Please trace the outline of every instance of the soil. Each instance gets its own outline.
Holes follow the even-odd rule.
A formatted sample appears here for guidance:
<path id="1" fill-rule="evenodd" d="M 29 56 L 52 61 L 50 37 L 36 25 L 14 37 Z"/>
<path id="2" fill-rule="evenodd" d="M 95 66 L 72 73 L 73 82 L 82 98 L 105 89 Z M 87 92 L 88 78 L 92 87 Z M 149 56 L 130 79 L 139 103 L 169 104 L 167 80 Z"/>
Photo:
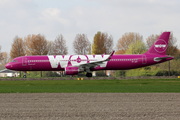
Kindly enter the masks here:
<path id="1" fill-rule="evenodd" d="M 11 93 L 8 94 L 0 94 L 0 120 L 37 120 L 96 120 L 122 120 L 150 120 L 148 119 L 159 120 L 161 119 L 166 120 L 180 120 L 180 93 Z"/>

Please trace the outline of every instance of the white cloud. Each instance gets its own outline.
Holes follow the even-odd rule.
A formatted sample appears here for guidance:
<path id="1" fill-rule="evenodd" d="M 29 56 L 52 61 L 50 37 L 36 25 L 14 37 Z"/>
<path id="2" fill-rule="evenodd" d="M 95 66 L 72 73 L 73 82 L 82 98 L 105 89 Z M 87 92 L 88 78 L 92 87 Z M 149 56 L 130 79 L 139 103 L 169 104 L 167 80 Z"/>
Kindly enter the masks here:
<path id="1" fill-rule="evenodd" d="M 62 17 L 61 15 L 61 11 L 57 8 L 48 8 L 42 11 L 42 15 L 41 20 L 43 20 L 47 22 L 49 22 L 58 21 L 60 25 L 61 24 L 67 26 L 68 26 L 69 22 L 67 19 Z"/>

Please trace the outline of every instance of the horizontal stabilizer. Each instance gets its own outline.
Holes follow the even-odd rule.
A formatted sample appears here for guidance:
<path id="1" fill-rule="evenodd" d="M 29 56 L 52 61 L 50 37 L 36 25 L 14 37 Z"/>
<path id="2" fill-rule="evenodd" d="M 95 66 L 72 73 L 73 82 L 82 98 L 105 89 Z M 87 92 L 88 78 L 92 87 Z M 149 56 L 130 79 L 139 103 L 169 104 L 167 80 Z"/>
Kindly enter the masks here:
<path id="1" fill-rule="evenodd" d="M 154 61 L 159 61 L 167 58 L 171 58 L 173 56 L 169 56 L 165 57 L 158 57 L 154 58 Z"/>

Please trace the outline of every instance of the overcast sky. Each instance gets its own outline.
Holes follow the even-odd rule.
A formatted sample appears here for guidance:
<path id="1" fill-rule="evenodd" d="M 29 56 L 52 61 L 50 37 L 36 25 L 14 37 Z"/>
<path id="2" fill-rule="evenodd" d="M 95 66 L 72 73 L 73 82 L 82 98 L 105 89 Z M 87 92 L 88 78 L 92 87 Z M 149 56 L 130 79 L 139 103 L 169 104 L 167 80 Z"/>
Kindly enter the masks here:
<path id="1" fill-rule="evenodd" d="M 180 45 L 180 5 L 180 0 L 0 0 L 0 44 L 2 48 L 1 52 L 5 51 L 9 53 L 12 45 L 13 39 L 16 35 L 23 38 L 30 34 L 44 34 L 47 40 L 54 40 L 58 34 L 62 34 L 65 38 L 68 49 L 68 54 L 73 54 L 72 44 L 76 35 L 78 33 L 87 35 L 91 43 L 93 38 L 97 31 L 106 32 L 112 35 L 114 39 L 114 49 L 118 39 L 121 38 L 124 33 L 129 32 L 135 32 L 140 33 L 143 37 L 145 41 L 148 36 L 152 34 L 158 34 L 163 31 L 172 31 L 174 35 L 177 39 Z"/>

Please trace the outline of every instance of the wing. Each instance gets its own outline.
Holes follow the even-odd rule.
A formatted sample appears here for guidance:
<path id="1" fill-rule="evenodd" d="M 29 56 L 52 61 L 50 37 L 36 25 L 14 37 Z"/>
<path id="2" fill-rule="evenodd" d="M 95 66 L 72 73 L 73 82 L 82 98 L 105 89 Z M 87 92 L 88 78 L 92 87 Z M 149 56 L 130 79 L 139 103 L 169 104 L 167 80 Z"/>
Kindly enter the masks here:
<path id="1" fill-rule="evenodd" d="M 80 64 L 74 65 L 71 67 L 76 67 L 89 68 L 93 68 L 104 63 L 105 62 L 109 61 L 112 57 L 115 51 L 113 51 L 109 56 L 108 58 L 99 60 L 97 61 L 93 61 L 89 63 Z"/>

